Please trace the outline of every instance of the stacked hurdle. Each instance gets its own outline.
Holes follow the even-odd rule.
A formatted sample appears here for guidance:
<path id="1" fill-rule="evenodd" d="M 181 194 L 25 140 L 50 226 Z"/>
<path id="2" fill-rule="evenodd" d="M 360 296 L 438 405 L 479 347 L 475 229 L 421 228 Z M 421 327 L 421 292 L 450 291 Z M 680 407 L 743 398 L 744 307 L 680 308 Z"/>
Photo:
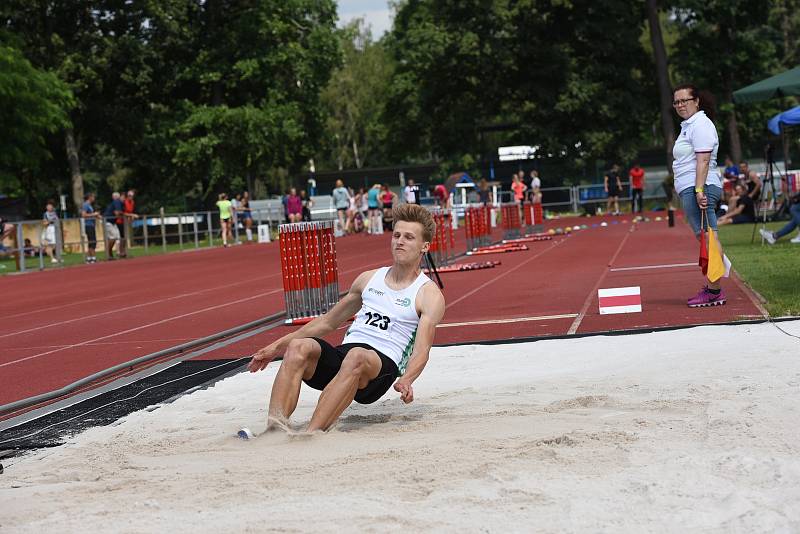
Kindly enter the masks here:
<path id="1" fill-rule="evenodd" d="M 520 232 L 521 222 L 519 210 L 519 205 L 514 203 L 515 204 L 504 204 L 501 206 L 502 212 L 502 227 L 504 232 L 503 235 L 504 239 L 514 239 L 520 237 Z"/>
<path id="2" fill-rule="evenodd" d="M 465 227 L 467 247 L 468 251 L 477 249 L 490 243 L 491 219 L 491 213 L 488 206 L 481 206 L 477 207 L 467 207 L 464 212 L 465 218 Z"/>
<path id="3" fill-rule="evenodd" d="M 543 222 L 544 222 L 542 206 L 541 203 L 527 203 L 523 205 L 524 220 L 526 229 L 526 234 L 533 234 L 542 232 L 544 228 Z"/>
<path id="4" fill-rule="evenodd" d="M 450 264 L 455 258 L 455 238 L 452 223 L 452 213 L 448 210 L 435 209 L 432 213 L 436 226 L 436 230 L 431 243 L 429 250 L 437 267 L 443 267 Z"/>
<path id="5" fill-rule="evenodd" d="M 279 241 L 286 314 L 285 324 L 303 324 L 328 311 L 337 303 L 339 298 L 338 275 L 333 221 L 283 224 L 279 226 Z"/>

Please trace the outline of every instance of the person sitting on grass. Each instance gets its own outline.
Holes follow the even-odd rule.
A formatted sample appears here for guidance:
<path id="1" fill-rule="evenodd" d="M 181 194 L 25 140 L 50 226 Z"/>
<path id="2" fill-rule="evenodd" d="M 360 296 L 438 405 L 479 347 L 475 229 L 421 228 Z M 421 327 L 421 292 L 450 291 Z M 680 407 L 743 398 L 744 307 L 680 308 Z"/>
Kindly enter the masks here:
<path id="1" fill-rule="evenodd" d="M 752 223 L 755 221 L 755 209 L 753 199 L 746 193 L 746 186 L 740 183 L 734 187 L 734 196 L 731 198 L 729 206 L 734 205 L 735 207 L 729 208 L 725 215 L 719 218 L 717 222 L 718 225 Z"/>
<path id="2" fill-rule="evenodd" d="M 771 245 L 775 244 L 777 240 L 791 233 L 796 228 L 800 228 L 800 193 L 796 193 L 791 199 L 791 205 L 789 209 L 791 220 L 783 227 L 776 232 L 770 232 L 764 229 L 760 229 L 760 233 L 765 240 Z M 791 239 L 790 242 L 796 244 L 800 244 L 800 231 L 798 235 Z"/>
<path id="3" fill-rule="evenodd" d="M 248 367 L 251 372 L 263 370 L 274 359 L 283 354 L 283 360 L 273 383 L 268 413 L 267 430 L 285 426 L 296 407 L 302 382 L 322 393 L 307 428 L 308 432 L 330 429 L 353 400 L 363 404 L 374 403 L 393 386 L 406 404 L 414 400 L 413 383 L 421 374 L 428 360 L 436 328 L 445 311 L 444 297 L 436 284 L 420 271 L 420 259 L 429 249 L 436 225 L 429 211 L 417 204 L 403 204 L 394 208 L 391 247 L 393 262 L 391 266 L 367 271 L 358 276 L 347 294 L 330 310 L 296 331 L 286 335 L 255 353 Z M 355 314 L 355 319 L 344 337 L 342 345 L 334 347 L 322 338 L 335 331 Z"/>

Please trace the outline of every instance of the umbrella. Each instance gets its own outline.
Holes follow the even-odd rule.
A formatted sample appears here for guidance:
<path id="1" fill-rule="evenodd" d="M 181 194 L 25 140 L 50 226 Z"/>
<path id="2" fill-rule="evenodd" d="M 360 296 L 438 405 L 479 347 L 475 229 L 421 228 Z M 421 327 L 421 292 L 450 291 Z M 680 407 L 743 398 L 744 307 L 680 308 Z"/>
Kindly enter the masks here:
<path id="1" fill-rule="evenodd" d="M 800 125 L 800 106 L 797 106 L 774 116 L 768 123 L 768 129 L 773 133 L 777 135 L 781 135 L 781 126 L 787 126 Z"/>
<path id="2" fill-rule="evenodd" d="M 784 96 L 800 95 L 800 66 L 782 73 L 760 81 L 738 90 L 733 93 L 734 102 L 738 104 L 747 103 L 758 102 Z"/>

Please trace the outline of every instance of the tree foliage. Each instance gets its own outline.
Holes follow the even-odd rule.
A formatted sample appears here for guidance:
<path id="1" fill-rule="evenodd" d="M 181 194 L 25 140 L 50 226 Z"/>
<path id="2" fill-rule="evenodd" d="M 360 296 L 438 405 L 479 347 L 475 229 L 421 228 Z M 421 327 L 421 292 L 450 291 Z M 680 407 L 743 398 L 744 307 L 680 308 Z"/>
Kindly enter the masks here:
<path id="1" fill-rule="evenodd" d="M 588 0 L 563 1 L 523 0 L 512 2 L 501 0 L 419 0 L 400 4 L 389 44 L 398 66 L 391 87 L 389 109 L 404 109 L 392 124 L 393 145 L 405 151 L 432 152 L 446 158 L 460 152 L 487 153 L 496 147 L 483 146 L 481 131 L 485 125 L 500 124 L 515 126 L 504 141 L 538 145 L 542 153 L 576 161 L 591 157 L 624 157 L 635 153 L 642 136 L 658 113 L 648 105 L 655 100 L 649 60 L 639 43 L 644 17 L 641 4 L 620 0 L 599 3 Z"/>
<path id="2" fill-rule="evenodd" d="M 7 182 L 12 193 L 20 194 L 21 185 L 14 174 L 14 170 L 39 171 L 41 162 L 51 157 L 46 141 L 47 134 L 51 134 L 68 125 L 67 111 L 73 104 L 72 96 L 67 86 L 51 73 L 33 67 L 17 48 L 0 43 L 0 122 L 3 126 L 0 133 L 0 178 Z"/>
<path id="3" fill-rule="evenodd" d="M 373 41 L 370 27 L 364 27 L 363 20 L 356 19 L 340 31 L 341 46 L 343 51 L 343 62 L 333 73 L 321 96 L 326 117 L 325 128 L 323 165 L 334 165 L 341 170 L 344 166 L 360 168 L 366 165 L 374 166 L 387 162 L 386 142 L 388 131 L 385 118 L 386 110 L 386 96 L 391 80 L 394 66 L 382 42 Z"/>

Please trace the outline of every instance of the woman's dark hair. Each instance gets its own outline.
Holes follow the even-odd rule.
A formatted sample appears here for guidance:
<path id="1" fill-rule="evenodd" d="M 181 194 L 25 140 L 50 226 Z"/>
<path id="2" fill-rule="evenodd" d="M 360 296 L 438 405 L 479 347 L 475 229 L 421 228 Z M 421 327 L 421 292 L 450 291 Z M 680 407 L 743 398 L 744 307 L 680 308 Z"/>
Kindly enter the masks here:
<path id="1" fill-rule="evenodd" d="M 688 90 L 693 98 L 699 98 L 699 108 L 713 121 L 716 119 L 716 100 L 712 93 L 704 90 L 702 91 L 692 84 L 683 84 L 673 88 L 673 95 L 680 90 Z"/>

